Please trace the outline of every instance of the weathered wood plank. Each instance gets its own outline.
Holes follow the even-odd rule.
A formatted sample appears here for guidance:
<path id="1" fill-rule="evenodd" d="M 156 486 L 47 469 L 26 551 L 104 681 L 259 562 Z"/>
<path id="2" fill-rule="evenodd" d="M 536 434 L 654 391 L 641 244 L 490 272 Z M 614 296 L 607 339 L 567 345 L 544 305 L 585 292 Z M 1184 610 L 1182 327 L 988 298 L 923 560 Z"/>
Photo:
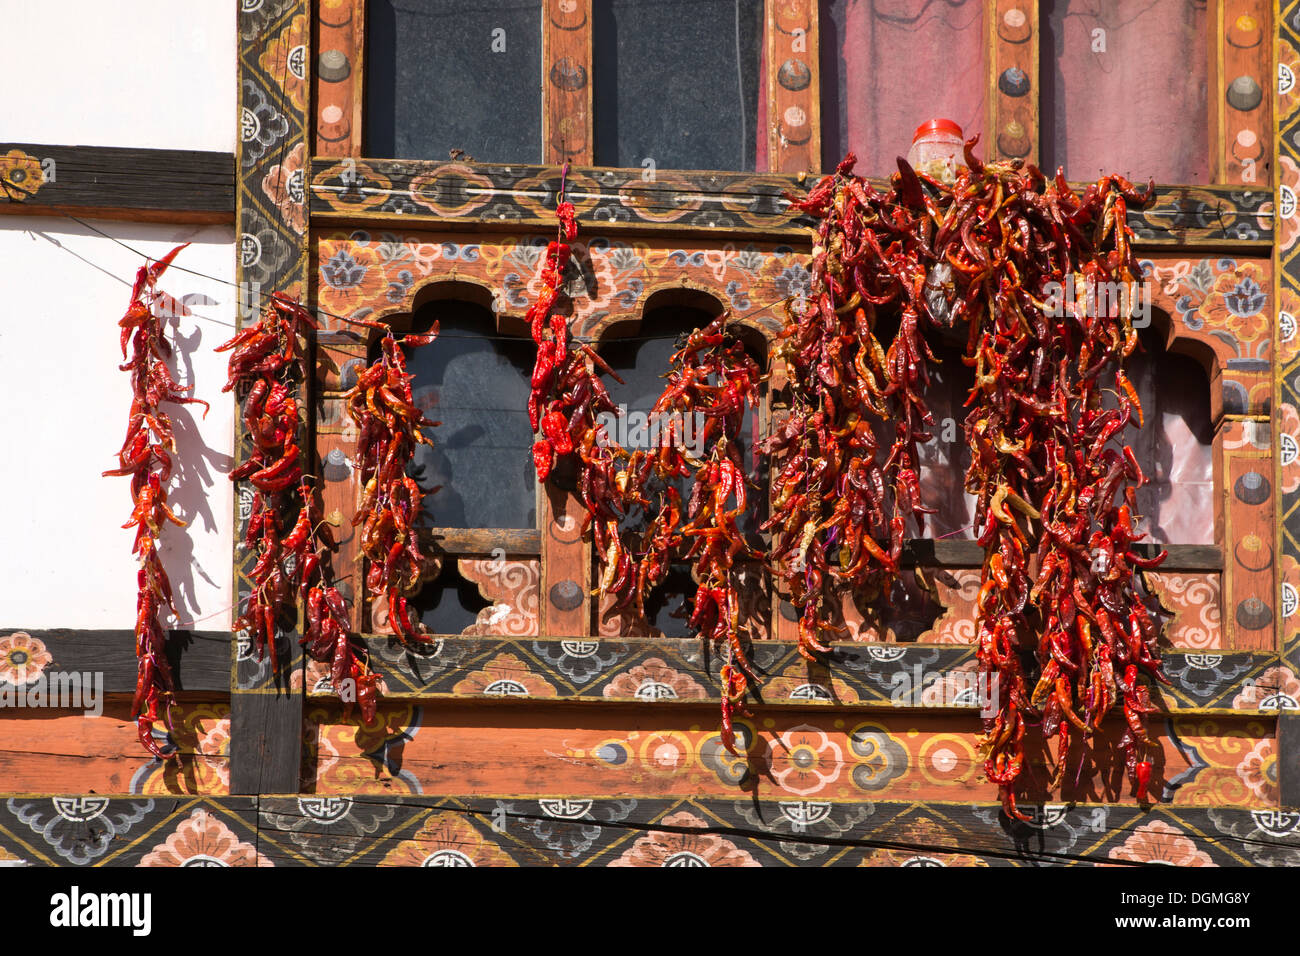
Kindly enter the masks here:
<path id="1" fill-rule="evenodd" d="M 180 150 L 0 143 L 0 213 L 15 215 L 76 215 L 145 221 L 195 223 L 229 223 L 234 221 L 235 156 L 229 153 Z"/>
<path id="2" fill-rule="evenodd" d="M 283 793 L 298 791 L 303 730 L 302 695 L 301 690 L 290 690 L 280 693 L 260 688 L 256 691 L 235 692 L 231 696 L 230 754 L 230 792 L 237 794 Z"/>
<path id="3" fill-rule="evenodd" d="M 1293 810 L 1300 810 L 1300 714 L 1292 712 L 1279 713 L 1277 736 L 1277 756 L 1279 803 L 1281 807 Z"/>
<path id="4" fill-rule="evenodd" d="M 819 4 L 813 0 L 767 0 L 765 14 L 765 65 L 766 111 L 769 170 L 786 174 L 814 173 L 821 169 L 820 67 Z"/>
<path id="5" fill-rule="evenodd" d="M 978 567 L 983 563 L 984 550 L 977 542 L 969 540 L 957 540 L 911 539 L 904 548 L 904 565 L 933 565 L 947 567 Z M 1164 545 L 1169 555 L 1161 566 L 1161 571 L 1199 571 L 1224 569 L 1223 549 L 1214 545 Z M 1142 542 L 1133 546 L 1133 551 L 1146 559 L 1158 554 L 1163 547 L 1149 542 Z"/>
<path id="6" fill-rule="evenodd" d="M 593 104 L 592 100 L 593 44 L 592 10 L 590 0 L 545 0 L 542 32 L 544 81 L 543 86 L 543 148 L 547 162 L 562 164 L 566 161 L 585 165 L 593 162 Z"/>
<path id="7" fill-rule="evenodd" d="M 440 527 L 420 530 L 421 547 L 436 549 L 448 554 L 471 557 L 491 557 L 496 551 L 503 551 L 510 556 L 538 556 L 541 552 L 541 532 L 536 529 L 468 529 Z"/>
<path id="8" fill-rule="evenodd" d="M 697 865 L 793 866 L 1012 866 L 1142 864 L 1142 850 L 1155 862 L 1212 865 L 1296 865 L 1300 860 L 1300 833 L 1291 814 L 1268 814 L 1237 808 L 1161 807 L 1153 813 L 1134 805 L 1051 807 L 1023 805 L 1032 822 L 1007 821 L 996 803 L 947 801 L 924 805 L 902 799 L 789 801 L 771 799 L 615 797 L 579 794 L 537 799 L 447 795 L 361 794 L 353 796 L 209 796 L 162 800 L 136 796 L 43 798 L 0 793 L 0 862 L 31 866 L 122 867 L 200 862 L 198 854 L 218 852 L 221 865 L 286 867 L 355 865 L 596 866 L 663 866 L 692 854 Z M 30 821 L 63 824 L 32 829 Z"/>
<path id="9" fill-rule="evenodd" d="M 988 90 L 985 150 L 997 149 L 997 159 L 1022 159 L 1028 163 L 1039 164 L 1039 99 L 1041 94 L 1039 79 L 1039 48 L 1042 42 L 1039 30 L 1039 4 L 1034 0 L 986 0 L 985 21 Z"/>

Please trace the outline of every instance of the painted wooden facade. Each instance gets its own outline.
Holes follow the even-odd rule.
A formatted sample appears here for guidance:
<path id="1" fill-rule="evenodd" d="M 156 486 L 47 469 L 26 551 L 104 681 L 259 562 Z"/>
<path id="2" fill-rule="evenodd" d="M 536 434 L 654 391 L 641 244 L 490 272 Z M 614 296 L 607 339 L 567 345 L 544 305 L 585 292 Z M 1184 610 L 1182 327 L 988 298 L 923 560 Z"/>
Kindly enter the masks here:
<path id="1" fill-rule="evenodd" d="M 548 487 L 531 528 L 433 529 L 426 544 L 490 605 L 473 625 L 413 653 L 390 638 L 384 609 L 357 602 L 355 622 L 386 682 L 377 725 L 344 715 L 321 666 L 303 659 L 294 634 L 280 636 L 293 662 L 278 682 L 221 613 L 172 634 L 182 704 L 172 737 L 182 759 L 162 765 L 140 751 L 128 707 L 135 676 L 129 620 L 66 628 L 56 615 L 27 621 L 0 604 L 0 684 L 41 672 L 102 672 L 107 696 L 102 717 L 44 707 L 0 711 L 0 860 L 67 865 L 174 865 L 220 844 L 226 864 L 655 865 L 984 865 L 1164 861 L 1183 865 L 1300 864 L 1300 537 L 1294 513 L 1300 493 L 1299 211 L 1300 5 L 1215 0 L 1206 13 L 1211 182 L 1160 184 L 1157 204 L 1133 218 L 1164 345 L 1202 364 L 1213 426 L 1214 541 L 1175 545 L 1154 584 L 1171 616 L 1164 653 L 1171 685 L 1160 690 L 1153 808 L 1134 805 L 1115 755 L 1081 771 L 1051 802 L 1030 787 L 1031 824 L 1007 824 L 975 751 L 973 602 L 982 554 L 970 541 L 916 539 L 907 560 L 940 581 L 933 621 L 907 637 L 860 619 L 823 668 L 800 659 L 778 594 L 768 594 L 753 661 L 768 676 L 739 760 L 723 750 L 717 728 L 718 662 L 695 640 L 629 632 L 590 600 L 594 557 L 579 531 L 577 498 Z M 483 307 L 493 334 L 520 334 L 565 163 L 582 230 L 575 253 L 584 281 L 571 283 L 575 334 L 600 342 L 649 333 L 645 316 L 682 303 L 731 311 L 761 344 L 779 328 L 784 302 L 807 287 L 808 228 L 782 197 L 805 187 L 822 166 L 821 6 L 808 0 L 766 0 L 763 31 L 765 167 L 753 173 L 594 167 L 592 0 L 543 0 L 542 165 L 371 158 L 364 153 L 366 0 L 241 0 L 236 29 L 240 128 L 234 154 L 1 143 L 7 214 L 233 226 L 234 283 L 303 296 L 323 317 L 307 401 L 326 510 L 349 518 L 360 495 L 346 456 L 353 440 L 340 397 L 370 344 L 338 317 L 381 318 L 402 329 L 425 303 L 453 298 Z M 1036 0 L 985 0 L 984 143 L 1001 158 L 1038 156 L 1042 13 Z M 231 604 L 246 596 L 254 553 L 232 542 L 225 563 L 203 566 L 204 578 L 230 582 Z M 239 488 L 214 520 L 238 543 L 251 495 Z M 230 398 L 222 396 L 232 466 L 249 452 Z M 360 569 L 354 545 L 345 539 L 335 567 Z M 50 156 L 61 172 L 49 183 L 38 172 Z"/>

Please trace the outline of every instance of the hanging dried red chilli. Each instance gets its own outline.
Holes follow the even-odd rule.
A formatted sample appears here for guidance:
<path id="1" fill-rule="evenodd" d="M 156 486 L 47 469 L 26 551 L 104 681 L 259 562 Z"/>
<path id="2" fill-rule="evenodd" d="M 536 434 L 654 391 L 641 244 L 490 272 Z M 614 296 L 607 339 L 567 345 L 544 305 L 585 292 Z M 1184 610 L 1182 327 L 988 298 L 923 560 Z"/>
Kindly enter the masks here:
<path id="1" fill-rule="evenodd" d="M 773 348 L 773 360 L 785 363 L 791 398 L 791 414 L 759 450 L 778 457 L 770 517 L 762 529 L 774 532 L 769 561 L 800 611 L 799 649 L 806 658 L 829 651 L 821 635 L 839 631 L 839 595 L 844 588 L 885 594 L 899 569 L 909 517 L 921 533 L 927 508 L 921 504 L 917 444 L 932 437 L 923 429 L 934 421 L 921 396 L 929 384 L 926 361 L 933 358 L 922 334 L 922 322 L 931 323 L 925 299 L 930 221 L 920 186 L 908 167 L 895 177 L 890 191 L 883 194 L 853 173 L 853 154 L 794 206 L 820 219 L 812 248 L 810 302 L 787 308 L 787 322 Z M 877 310 L 887 307 L 900 313 L 899 330 L 887 351 L 876 337 Z M 887 456 L 879 446 L 875 425 L 889 421 L 894 424 L 894 439 Z"/>
<path id="2" fill-rule="evenodd" d="M 159 554 L 159 540 L 165 520 L 183 528 L 187 525 L 168 508 L 166 487 L 171 475 L 175 445 L 172 423 L 162 408 L 163 403 L 203 404 L 205 418 L 209 408 L 206 402 L 186 395 L 194 386 L 179 386 L 166 364 L 172 348 L 165 339 L 162 320 L 173 300 L 157 290 L 158 279 L 186 244 L 176 247 L 161 259 L 138 270 L 127 311 L 120 321 L 122 358 L 127 359 L 128 343 L 132 355 L 119 369 L 130 372 L 133 396 L 126 436 L 118 454 L 119 467 L 102 473 L 106 476 L 130 476 L 133 511 L 124 528 L 137 528 L 132 552 L 139 560 L 135 645 L 138 662 L 137 683 L 132 705 L 140 744 L 156 758 L 176 757 L 175 749 L 165 754 L 154 739 L 153 728 L 161 709 L 165 727 L 172 729 L 171 710 L 175 688 L 166 652 L 166 635 L 157 617 L 161 609 L 176 613 L 170 583 Z"/>
<path id="3" fill-rule="evenodd" d="M 414 403 L 403 347 L 417 347 L 433 341 L 438 332 L 437 322 L 427 335 L 405 335 L 400 346 L 389 330 L 381 341 L 381 355 L 358 376 L 357 384 L 345 395 L 345 407 L 358 428 L 357 463 L 364 494 L 352 522 L 361 526 L 360 547 L 368 562 L 366 589 L 373 597 L 386 597 L 391 627 L 402 641 L 422 635 L 410 619 L 406 597 L 418 589 L 425 561 L 419 547 L 417 527 L 421 518 L 424 493 L 407 471 L 418 444 L 433 444 L 420 430 L 441 423 L 429 421 Z M 335 671 L 343 666 L 335 657 Z"/>
<path id="4" fill-rule="evenodd" d="M 737 559 L 762 560 L 762 555 L 749 544 L 737 522 L 751 513 L 744 465 L 739 445 L 745 414 L 757 403 L 761 371 L 738 340 L 725 331 L 725 314 L 705 328 L 692 333 L 671 359 L 668 384 L 652 410 L 651 420 L 668 423 L 657 448 L 639 462 L 635 452 L 616 484 L 625 491 L 628 503 L 647 503 L 642 493 L 656 477 L 662 485 L 658 508 L 641 542 L 642 563 L 632 585 L 639 613 L 649 590 L 661 583 L 674 557 L 690 562 L 697 586 L 688 623 L 703 637 L 726 650 L 727 663 L 722 667 L 722 743 L 736 755 L 733 714 L 747 714 L 746 693 L 759 682 L 748 660 L 740 617 L 742 585 Z M 698 416 L 694 442 L 703 454 L 692 458 L 676 428 L 686 415 Z M 694 483 L 685 508 L 685 524 L 680 524 L 682 510 L 678 492 L 670 482 L 694 474 Z"/>
<path id="5" fill-rule="evenodd" d="M 617 410 L 595 369 L 599 368 L 621 384 L 622 380 L 588 345 L 571 342 L 567 316 L 558 311 L 564 272 L 571 258 L 571 243 L 578 235 L 574 206 L 562 200 L 556 209 L 560 222 L 556 240 L 548 244 L 542 267 L 543 290 L 526 314 L 538 352 L 532 376 L 528 410 L 532 431 L 542 433 L 533 446 L 533 459 L 539 481 L 545 483 L 560 460 L 577 466 L 579 495 L 590 520 L 595 520 L 598 549 L 610 546 L 601 530 L 606 522 L 620 520 L 622 494 L 616 485 L 616 462 L 626 454 L 597 429 L 597 415 Z"/>
<path id="6" fill-rule="evenodd" d="M 272 673 L 278 673 L 277 627 L 287 602 L 291 602 L 300 582 L 306 582 L 311 572 L 316 537 L 311 520 L 312 491 L 301 467 L 299 407 L 294 393 L 306 379 L 306 370 L 298 339 L 317 329 L 307 310 L 283 293 L 274 293 L 257 321 L 244 328 L 215 351 L 233 351 L 228 363 L 229 378 L 222 392 L 233 390 L 242 401 L 242 418 L 253 447 L 246 461 L 229 474 L 232 481 L 246 480 L 256 488 L 243 540 L 248 549 L 258 548 L 258 560 L 248 576 L 252 587 L 247 608 L 235 620 L 235 628 L 249 631 L 261 661 L 269 645 Z"/>
<path id="7" fill-rule="evenodd" d="M 1018 817 L 1014 795 L 1023 765 L 1026 719 L 1041 715 L 1045 737 L 1057 736 L 1055 767 L 1048 788 L 1059 788 L 1074 743 L 1092 737 L 1120 695 L 1126 725 L 1121 742 L 1135 795 L 1145 801 L 1151 766 L 1144 715 L 1153 709 L 1139 675 L 1164 680 L 1155 651 L 1157 624 L 1138 590 L 1135 571 L 1160 564 L 1135 555 L 1136 491 L 1145 480 L 1131 448 L 1121 443 L 1124 427 L 1142 424 L 1142 409 L 1121 365 L 1138 344 L 1127 310 L 1102 295 L 1081 303 L 1051 297 L 1052 288 L 1096 289 L 1099 282 L 1130 285 L 1142 274 L 1131 247 L 1126 204 L 1146 205 L 1152 198 L 1119 177 L 1106 177 L 1078 197 L 1059 174 L 1053 182 L 1021 162 L 980 164 L 969 143 L 955 186 L 934 185 L 945 209 L 934 242 L 935 258 L 954 268 L 955 314 L 969 323 L 967 361 L 977 371 L 965 430 L 973 453 L 965 488 L 977 497 L 976 528 L 986 553 L 977 605 L 980 668 L 994 679 L 999 709 L 982 738 L 987 778 L 999 785 L 1007 812 Z M 1021 658 L 1031 650 L 1039 669 L 1031 691 Z"/>

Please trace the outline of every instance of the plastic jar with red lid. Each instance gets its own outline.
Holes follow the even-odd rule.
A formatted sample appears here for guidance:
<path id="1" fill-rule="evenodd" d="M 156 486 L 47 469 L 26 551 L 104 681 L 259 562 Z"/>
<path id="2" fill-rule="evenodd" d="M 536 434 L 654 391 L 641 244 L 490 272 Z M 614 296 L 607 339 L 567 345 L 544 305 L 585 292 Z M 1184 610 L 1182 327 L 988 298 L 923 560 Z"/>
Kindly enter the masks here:
<path id="1" fill-rule="evenodd" d="M 957 165 L 963 162 L 964 139 L 961 127 L 953 121 L 935 117 L 916 129 L 907 157 L 909 164 L 916 170 L 938 181 L 950 184 L 955 181 Z"/>

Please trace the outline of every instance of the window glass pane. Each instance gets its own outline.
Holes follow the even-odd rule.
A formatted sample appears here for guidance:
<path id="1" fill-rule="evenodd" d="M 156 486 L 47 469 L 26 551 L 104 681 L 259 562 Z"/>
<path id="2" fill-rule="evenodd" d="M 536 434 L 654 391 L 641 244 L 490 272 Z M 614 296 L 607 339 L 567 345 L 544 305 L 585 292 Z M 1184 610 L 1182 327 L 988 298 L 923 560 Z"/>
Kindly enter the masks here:
<path id="1" fill-rule="evenodd" d="M 366 109 L 366 155 L 387 158 L 447 160 L 451 149 L 460 149 L 481 163 L 537 163 L 541 161 L 541 0 L 477 0 L 472 5 L 452 0 L 369 0 L 367 6 Z"/>
<path id="2" fill-rule="evenodd" d="M 468 528 L 528 528 L 536 525 L 535 473 L 531 456 L 533 438 L 527 415 L 528 388 L 536 350 L 530 341 L 494 339 L 492 316 L 486 309 L 453 302 L 434 302 L 415 313 L 415 329 L 424 331 L 436 317 L 442 332 L 433 343 L 408 351 L 408 372 L 413 373 L 412 388 L 416 403 L 430 419 L 443 422 L 440 427 L 426 430 L 435 444 L 417 446 L 412 473 L 422 488 L 443 487 L 425 498 L 426 524 L 435 527 Z"/>
<path id="3" fill-rule="evenodd" d="M 762 0 L 603 0 L 594 5 L 594 141 L 597 166 L 640 167 L 649 159 L 658 168 L 754 171 L 755 147 L 759 134 L 760 70 L 763 12 Z"/>
<path id="4" fill-rule="evenodd" d="M 942 117 L 958 122 L 968 137 L 983 130 L 986 85 L 982 0 L 822 0 L 819 19 L 821 70 L 823 168 L 831 170 L 851 151 L 857 155 L 859 175 L 884 176 L 896 170 L 895 158 L 906 155 L 917 127 L 928 119 Z"/>
<path id="5" fill-rule="evenodd" d="M 1208 41 L 1205 0 L 1151 0 L 1142 4 L 1116 0 L 1049 0 L 1041 5 L 1042 167 L 1050 172 L 1063 165 L 1070 180 L 1089 181 L 1112 171 L 1142 182 L 1150 178 L 1167 183 L 1206 183 L 1209 177 L 1207 74 Z"/>
<path id="6" fill-rule="evenodd" d="M 650 339 L 635 337 L 626 341 L 613 340 L 600 346 L 600 354 L 625 382 L 621 385 L 609 379 L 607 383 L 612 401 L 632 414 L 647 416 L 666 387 L 665 373 L 671 368 L 671 356 L 678 348 L 677 337 L 708 325 L 712 317 L 703 312 L 691 309 L 666 309 L 651 313 L 641 327 L 645 335 L 655 335 Z M 759 419 L 751 405 L 742 420 L 741 435 L 737 443 L 747 474 L 759 487 L 748 487 L 748 511 L 738 519 L 737 525 L 755 547 L 762 547 L 756 530 L 766 516 L 766 461 L 752 451 L 760 438 L 757 432 Z M 688 501 L 695 479 L 681 478 L 676 484 L 684 504 Z M 643 517 L 639 510 L 628 517 L 624 527 L 642 527 Z M 626 431 L 628 450 L 634 452 L 638 448 L 629 441 L 637 434 L 630 427 Z M 751 358 L 763 366 L 762 358 L 747 348 Z M 612 435 L 616 440 L 624 436 Z"/>
<path id="7" fill-rule="evenodd" d="M 1139 527 L 1148 533 L 1149 539 L 1162 543 L 1193 544 L 1212 544 L 1214 540 L 1213 464 L 1209 382 L 1203 367 L 1190 357 L 1166 352 L 1152 336 L 1142 336 L 1143 351 L 1134 354 L 1128 361 L 1129 374 L 1142 404 L 1146 424 L 1141 429 L 1126 429 L 1126 441 L 1131 445 L 1148 481 L 1137 493 L 1138 511 L 1144 518 Z"/>

